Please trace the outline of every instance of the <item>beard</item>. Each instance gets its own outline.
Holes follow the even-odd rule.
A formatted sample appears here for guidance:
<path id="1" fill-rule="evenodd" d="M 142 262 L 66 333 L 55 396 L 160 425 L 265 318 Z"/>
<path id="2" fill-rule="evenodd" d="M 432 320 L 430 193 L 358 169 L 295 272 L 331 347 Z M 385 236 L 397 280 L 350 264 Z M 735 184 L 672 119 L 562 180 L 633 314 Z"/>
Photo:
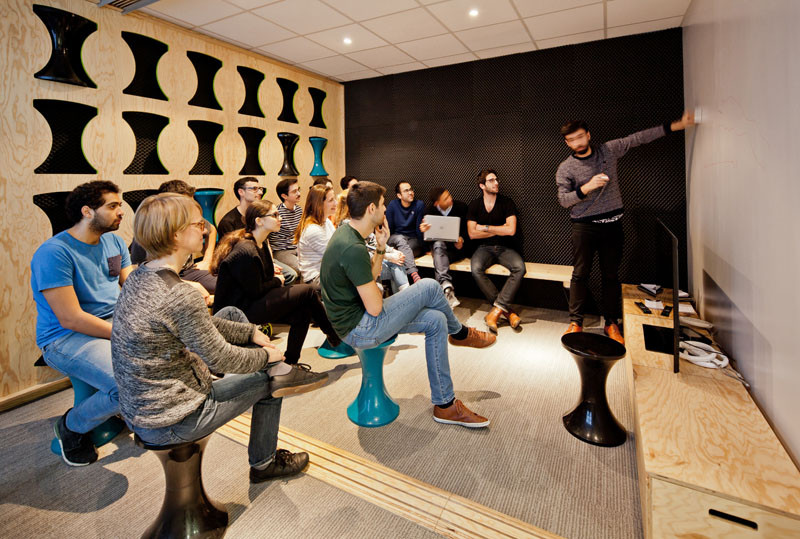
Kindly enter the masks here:
<path id="1" fill-rule="evenodd" d="M 96 214 L 89 224 L 89 228 L 94 231 L 100 234 L 103 234 L 107 232 L 114 231 L 118 230 L 122 219 L 115 219 L 111 221 L 105 221 L 100 219 Z"/>

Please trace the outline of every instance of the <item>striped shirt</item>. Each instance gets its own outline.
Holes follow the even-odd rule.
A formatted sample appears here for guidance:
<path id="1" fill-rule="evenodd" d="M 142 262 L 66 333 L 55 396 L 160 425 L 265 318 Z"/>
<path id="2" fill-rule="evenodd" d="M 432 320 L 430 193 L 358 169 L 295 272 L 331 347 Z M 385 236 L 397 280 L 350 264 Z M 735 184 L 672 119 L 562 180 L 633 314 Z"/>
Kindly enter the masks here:
<path id="1" fill-rule="evenodd" d="M 291 242 L 293 242 L 295 232 L 300 222 L 302 215 L 302 209 L 297 203 L 294 207 L 294 210 L 289 210 L 282 201 L 277 207 L 281 218 L 281 225 L 280 230 L 272 233 L 268 237 L 270 245 L 273 251 L 292 250 L 296 250 L 297 246 Z"/>

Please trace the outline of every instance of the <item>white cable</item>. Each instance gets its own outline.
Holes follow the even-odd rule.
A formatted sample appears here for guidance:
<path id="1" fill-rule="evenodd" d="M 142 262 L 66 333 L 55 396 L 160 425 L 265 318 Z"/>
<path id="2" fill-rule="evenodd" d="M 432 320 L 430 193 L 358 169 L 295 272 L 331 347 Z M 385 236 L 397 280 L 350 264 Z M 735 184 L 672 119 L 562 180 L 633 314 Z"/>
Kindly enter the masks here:
<path id="1" fill-rule="evenodd" d="M 710 346 L 698 341 L 682 341 L 680 344 L 680 357 L 701 367 L 722 369 L 728 366 L 729 362 L 727 356 Z"/>

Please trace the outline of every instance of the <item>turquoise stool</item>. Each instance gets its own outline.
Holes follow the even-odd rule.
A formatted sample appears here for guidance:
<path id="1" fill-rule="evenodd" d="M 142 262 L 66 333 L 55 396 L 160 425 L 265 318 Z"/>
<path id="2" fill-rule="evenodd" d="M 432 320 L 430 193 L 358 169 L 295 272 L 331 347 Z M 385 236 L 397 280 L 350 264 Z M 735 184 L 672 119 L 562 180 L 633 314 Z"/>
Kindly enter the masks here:
<path id="1" fill-rule="evenodd" d="M 329 359 L 342 359 L 356 355 L 356 352 L 353 348 L 343 341 L 337 346 L 333 347 L 327 339 L 317 350 L 319 355 L 324 358 Z"/>
<path id="2" fill-rule="evenodd" d="M 309 138 L 314 154 L 314 161 L 310 176 L 314 177 L 319 176 L 327 176 L 328 174 L 324 167 L 322 157 L 323 150 L 326 146 L 328 141 L 326 138 L 318 137 L 311 137 Z"/>
<path id="3" fill-rule="evenodd" d="M 91 431 L 91 436 L 95 447 L 100 447 L 111 441 L 115 437 L 125 428 L 124 422 L 116 417 L 112 417 Z M 74 377 L 70 377 L 74 392 L 74 407 L 97 392 L 97 389 Z M 50 447 L 52 452 L 57 455 L 61 456 L 61 449 L 57 438 L 54 437 L 51 441 Z"/>
<path id="4" fill-rule="evenodd" d="M 201 206 L 203 218 L 212 223 L 216 228 L 215 214 L 218 203 L 224 193 L 224 189 L 212 188 L 203 188 L 195 190 L 194 198 Z"/>
<path id="5" fill-rule="evenodd" d="M 390 423 L 396 419 L 399 414 L 399 406 L 390 396 L 385 388 L 383 374 L 383 363 L 386 351 L 397 337 L 393 337 L 374 348 L 366 349 L 355 349 L 362 366 L 362 381 L 359 393 L 355 400 L 348 406 L 347 411 L 348 418 L 355 424 L 365 427 L 379 427 Z"/>

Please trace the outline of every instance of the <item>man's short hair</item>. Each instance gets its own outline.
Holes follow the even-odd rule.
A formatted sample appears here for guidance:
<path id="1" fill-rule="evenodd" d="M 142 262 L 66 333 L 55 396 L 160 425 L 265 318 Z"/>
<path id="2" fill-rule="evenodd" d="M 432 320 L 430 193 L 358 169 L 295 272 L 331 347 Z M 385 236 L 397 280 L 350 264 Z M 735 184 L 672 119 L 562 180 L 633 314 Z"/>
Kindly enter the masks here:
<path id="1" fill-rule="evenodd" d="M 194 196 L 196 189 L 183 180 L 171 180 L 162 183 L 158 188 L 158 192 L 161 193 L 169 192 L 182 194 L 190 197 Z"/>
<path id="2" fill-rule="evenodd" d="M 312 187 L 315 186 L 320 185 L 327 186 L 328 182 L 329 183 L 333 184 L 329 177 L 325 176 L 321 176 L 319 177 L 315 177 L 315 179 L 313 183 L 312 182 Z"/>
<path id="3" fill-rule="evenodd" d="M 369 205 L 374 204 L 378 206 L 381 197 L 385 196 L 386 189 L 384 187 L 372 182 L 366 181 L 359 181 L 350 188 L 347 197 L 347 204 L 351 219 L 359 219 L 363 218 Z"/>
<path id="4" fill-rule="evenodd" d="M 94 211 L 104 204 L 104 193 L 119 193 L 120 189 L 117 185 L 110 181 L 97 180 L 81 184 L 76 187 L 70 192 L 65 201 L 65 209 L 68 220 L 74 225 L 82 219 L 81 208 L 86 205 Z"/>
<path id="5" fill-rule="evenodd" d="M 409 182 L 406 180 L 400 180 L 395 186 L 395 192 L 396 194 L 400 194 L 401 193 L 401 189 L 400 186 L 405 183 L 409 184 L 409 186 L 411 186 L 410 182 Z"/>
<path id="6" fill-rule="evenodd" d="M 566 137 L 571 134 L 582 129 L 588 132 L 589 131 L 588 126 L 585 121 L 581 120 L 570 120 L 563 125 L 560 129 L 560 133 L 562 137 Z"/>
<path id="7" fill-rule="evenodd" d="M 241 200 L 240 199 L 239 189 L 244 189 L 246 182 L 258 182 L 258 179 L 254 177 L 243 177 L 238 180 L 234 183 L 233 190 L 237 200 Z"/>
<path id="8" fill-rule="evenodd" d="M 192 218 L 192 208 L 202 211 L 199 203 L 192 198 L 176 192 L 165 192 L 146 198 L 139 207 L 134 218 L 134 236 L 137 243 L 143 247 L 147 254 L 147 260 L 154 260 L 171 254 L 174 250 L 175 234 L 189 226 Z"/>
<path id="9" fill-rule="evenodd" d="M 435 205 L 438 200 L 447 189 L 443 187 L 435 187 L 429 191 L 429 201 L 431 205 Z"/>
<path id="10" fill-rule="evenodd" d="M 298 178 L 282 178 L 278 183 L 276 187 L 276 192 L 278 195 L 280 200 L 283 201 L 283 197 L 288 195 L 288 193 L 292 185 L 298 183 Z"/>
<path id="11" fill-rule="evenodd" d="M 496 176 L 498 175 L 494 169 L 484 169 L 479 172 L 478 177 L 478 184 L 480 185 L 484 185 L 488 176 L 488 175 L 493 174 Z"/>
<path id="12" fill-rule="evenodd" d="M 348 189 L 348 184 L 349 186 L 350 181 L 358 179 L 354 176 L 350 175 L 346 175 L 340 179 L 340 186 L 342 190 Z"/>

